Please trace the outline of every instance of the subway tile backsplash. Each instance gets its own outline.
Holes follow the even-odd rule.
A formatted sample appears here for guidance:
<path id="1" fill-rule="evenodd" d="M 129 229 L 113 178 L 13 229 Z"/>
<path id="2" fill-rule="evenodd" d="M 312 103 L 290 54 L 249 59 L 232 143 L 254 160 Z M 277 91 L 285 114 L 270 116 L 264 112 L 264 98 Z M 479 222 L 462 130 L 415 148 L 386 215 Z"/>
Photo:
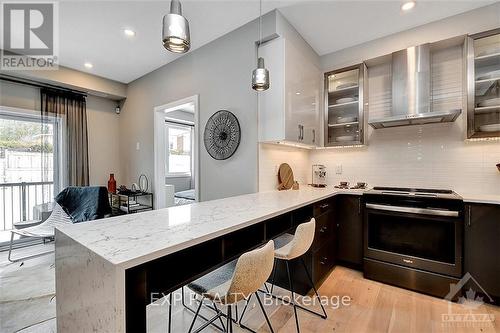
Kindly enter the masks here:
<path id="1" fill-rule="evenodd" d="M 465 118 L 463 114 L 453 123 L 403 127 L 377 130 L 369 129 L 367 146 L 356 148 L 305 150 L 268 145 L 260 156 L 259 182 L 261 190 L 270 189 L 268 185 L 272 180 L 272 164 L 279 160 L 288 161 L 297 176 L 304 184 L 310 181 L 311 164 L 325 164 L 327 168 L 327 184 L 333 185 L 343 181 L 354 183 L 360 181 L 368 183 L 370 187 L 377 186 L 395 186 L 441 188 L 451 189 L 460 193 L 500 195 L 500 174 L 495 165 L 500 162 L 500 141 L 465 141 Z M 335 174 L 336 165 L 342 165 L 342 174 Z"/>
<path id="2" fill-rule="evenodd" d="M 259 191 L 275 190 L 278 186 L 277 169 L 281 163 L 288 163 L 291 167 L 293 171 L 295 180 L 299 183 L 300 186 L 306 186 L 308 179 L 308 173 L 311 171 L 309 159 L 310 158 L 308 150 L 291 147 L 287 146 L 270 144 L 259 144 Z"/>

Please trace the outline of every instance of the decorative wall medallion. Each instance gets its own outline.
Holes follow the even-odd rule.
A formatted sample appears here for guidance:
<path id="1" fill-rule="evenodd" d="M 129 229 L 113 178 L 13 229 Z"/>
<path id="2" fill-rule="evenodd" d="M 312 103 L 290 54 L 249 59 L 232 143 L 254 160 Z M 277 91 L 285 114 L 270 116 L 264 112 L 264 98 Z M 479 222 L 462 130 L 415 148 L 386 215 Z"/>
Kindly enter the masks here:
<path id="1" fill-rule="evenodd" d="M 239 146 L 241 135 L 240 125 L 234 114 L 226 110 L 220 110 L 212 115 L 207 122 L 204 132 L 204 142 L 206 149 L 210 156 L 217 160 L 223 160 L 227 159 L 233 155 Z"/>

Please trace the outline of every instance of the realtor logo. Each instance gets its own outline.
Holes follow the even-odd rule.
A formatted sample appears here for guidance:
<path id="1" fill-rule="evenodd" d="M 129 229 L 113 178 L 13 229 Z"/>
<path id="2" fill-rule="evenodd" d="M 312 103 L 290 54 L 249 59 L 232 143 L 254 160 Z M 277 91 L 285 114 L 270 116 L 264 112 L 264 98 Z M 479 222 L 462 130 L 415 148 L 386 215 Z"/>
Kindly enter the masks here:
<path id="1" fill-rule="evenodd" d="M 1 48 L 1 70 L 8 70 L 57 69 L 58 51 L 58 4 L 54 2 L 38 2 L 34 3 L 24 2 L 2 2 L 1 8 L 2 26 L 3 30 Z"/>
<path id="2" fill-rule="evenodd" d="M 493 300 L 472 275 L 468 271 L 457 284 L 450 284 L 450 292 L 444 297 L 448 302 L 448 312 L 443 314 L 442 315 L 442 327 L 454 327 L 481 328 L 492 327 L 495 320 L 495 315 L 480 311 L 481 307 L 484 303 L 484 298 L 485 296 L 491 303 Z M 455 311 L 452 302 L 453 299 L 457 299 L 457 303 L 461 305 L 462 311 Z M 473 287 L 484 296 L 479 295 L 471 288 Z M 469 288 L 463 296 L 463 289 Z"/>

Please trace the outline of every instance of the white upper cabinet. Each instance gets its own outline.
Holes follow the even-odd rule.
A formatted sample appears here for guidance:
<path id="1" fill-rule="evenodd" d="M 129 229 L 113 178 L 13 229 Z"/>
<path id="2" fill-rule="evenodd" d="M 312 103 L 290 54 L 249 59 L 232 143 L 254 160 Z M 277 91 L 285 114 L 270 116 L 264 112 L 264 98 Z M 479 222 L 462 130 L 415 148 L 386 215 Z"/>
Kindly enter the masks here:
<path id="1" fill-rule="evenodd" d="M 283 37 L 279 37 L 260 46 L 258 55 L 265 59 L 265 63 L 270 73 L 270 88 L 266 91 L 259 93 L 259 141 L 274 143 L 278 142 L 303 144 L 309 146 L 316 146 L 320 144 L 319 121 L 319 115 L 321 84 L 321 72 L 307 54 Z"/>

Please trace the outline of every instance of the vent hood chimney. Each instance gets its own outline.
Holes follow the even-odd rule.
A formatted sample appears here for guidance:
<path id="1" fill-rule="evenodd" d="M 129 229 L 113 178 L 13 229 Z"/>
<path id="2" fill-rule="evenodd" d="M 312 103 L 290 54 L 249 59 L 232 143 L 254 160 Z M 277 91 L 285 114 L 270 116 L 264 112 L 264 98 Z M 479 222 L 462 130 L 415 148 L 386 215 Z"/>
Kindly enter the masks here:
<path id="1" fill-rule="evenodd" d="M 424 44 L 419 46 L 411 47 L 407 49 L 392 53 L 392 113 L 390 116 L 378 119 L 370 119 L 369 123 L 374 129 L 392 127 L 444 122 L 453 122 L 460 114 L 462 110 L 437 111 L 433 113 L 431 103 L 431 67 L 430 44 Z"/>

